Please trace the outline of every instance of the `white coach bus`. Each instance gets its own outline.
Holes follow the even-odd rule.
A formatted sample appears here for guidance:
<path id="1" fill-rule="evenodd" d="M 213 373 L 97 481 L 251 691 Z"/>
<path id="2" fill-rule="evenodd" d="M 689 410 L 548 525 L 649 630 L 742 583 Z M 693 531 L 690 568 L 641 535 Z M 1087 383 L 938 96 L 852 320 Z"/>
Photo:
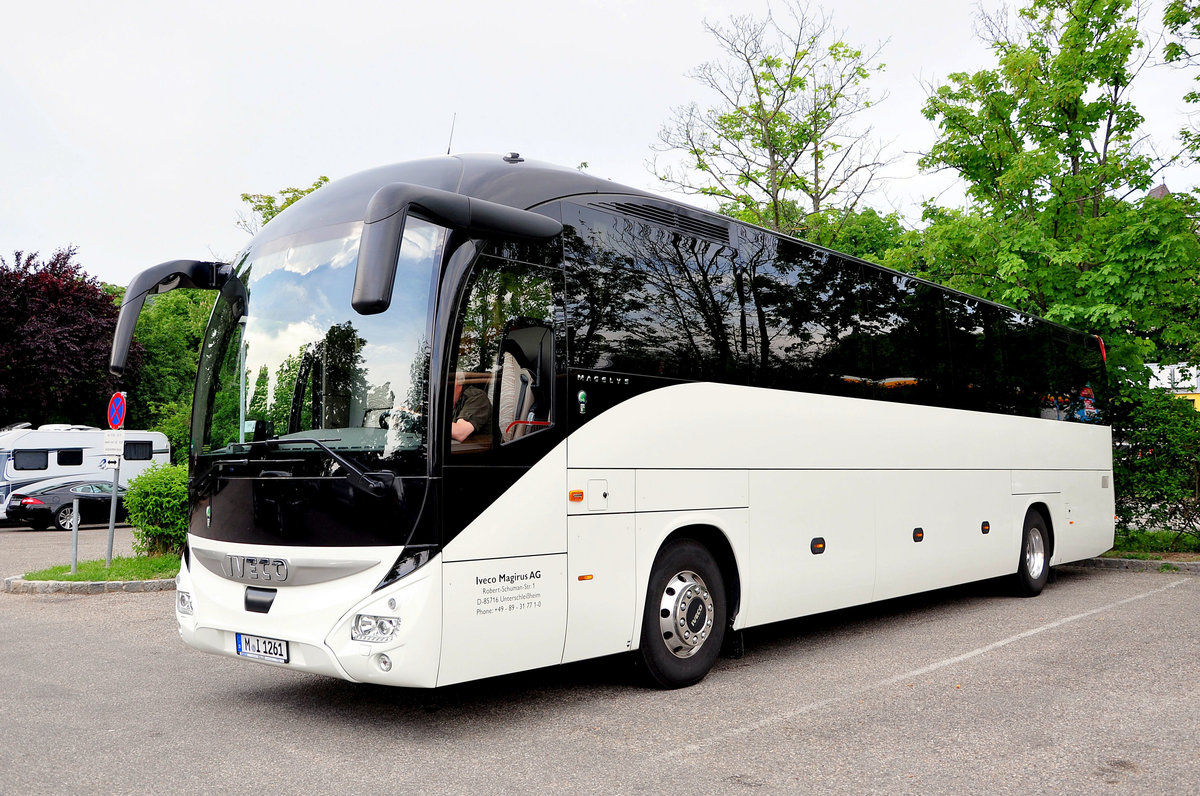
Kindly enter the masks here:
<path id="1" fill-rule="evenodd" d="M 448 156 L 379 168 L 330 183 L 279 214 L 231 264 L 173 260 L 142 272 L 129 287 L 115 337 L 112 368 L 121 373 L 143 297 L 181 286 L 220 291 L 203 345 L 195 396 L 190 457 L 191 526 L 175 606 L 182 639 L 201 650 L 359 681 L 427 688 L 636 649 L 657 684 L 691 685 L 707 674 L 724 642 L 751 626 L 1002 575 L 1027 595 L 1041 591 L 1051 566 L 1098 554 L 1112 546 L 1114 501 L 1102 342 L 1095 338 L 847 256 L 570 170 L 509 156 Z"/>

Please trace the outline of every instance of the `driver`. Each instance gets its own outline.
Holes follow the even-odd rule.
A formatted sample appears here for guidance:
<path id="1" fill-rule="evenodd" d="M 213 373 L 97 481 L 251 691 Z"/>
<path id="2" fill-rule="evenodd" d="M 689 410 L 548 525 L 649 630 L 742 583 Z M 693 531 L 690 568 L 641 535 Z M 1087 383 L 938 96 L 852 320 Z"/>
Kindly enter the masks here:
<path id="1" fill-rule="evenodd" d="M 454 393 L 454 407 L 452 413 L 451 436 L 454 441 L 462 442 L 474 434 L 486 434 L 490 433 L 491 404 L 485 392 L 478 387 L 465 385 L 463 373 L 458 373 L 455 380 Z"/>

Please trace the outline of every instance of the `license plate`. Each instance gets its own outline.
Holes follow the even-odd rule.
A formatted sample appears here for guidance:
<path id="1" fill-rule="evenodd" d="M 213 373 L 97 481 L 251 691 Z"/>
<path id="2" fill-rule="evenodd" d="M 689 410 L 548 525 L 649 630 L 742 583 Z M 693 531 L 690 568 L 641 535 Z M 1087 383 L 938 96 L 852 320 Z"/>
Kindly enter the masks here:
<path id="1" fill-rule="evenodd" d="M 282 663 L 287 663 L 289 660 L 288 641 L 279 640 L 240 633 L 236 633 L 237 654 L 247 657 Z"/>

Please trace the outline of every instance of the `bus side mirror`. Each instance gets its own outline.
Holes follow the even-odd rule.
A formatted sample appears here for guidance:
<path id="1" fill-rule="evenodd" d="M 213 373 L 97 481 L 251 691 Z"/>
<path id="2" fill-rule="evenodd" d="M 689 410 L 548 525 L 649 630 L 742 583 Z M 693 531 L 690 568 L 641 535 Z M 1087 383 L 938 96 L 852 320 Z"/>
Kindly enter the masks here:
<path id="1" fill-rule="evenodd" d="M 476 238 L 505 238 L 530 241 L 551 240 L 562 232 L 562 223 L 536 213 L 455 193 L 407 183 L 391 183 L 380 188 L 372 197 L 367 207 L 360 241 L 352 301 L 353 308 L 362 315 L 381 313 L 389 307 L 407 218 L 411 214 L 448 228 L 461 231 Z"/>
<path id="2" fill-rule="evenodd" d="M 160 294 L 179 288 L 191 288 L 220 290 L 232 275 L 232 266 L 222 263 L 191 260 L 175 260 L 162 263 L 142 271 L 135 276 L 126 290 L 115 329 L 109 371 L 118 376 L 124 373 L 135 326 L 146 296 L 151 293 Z"/>

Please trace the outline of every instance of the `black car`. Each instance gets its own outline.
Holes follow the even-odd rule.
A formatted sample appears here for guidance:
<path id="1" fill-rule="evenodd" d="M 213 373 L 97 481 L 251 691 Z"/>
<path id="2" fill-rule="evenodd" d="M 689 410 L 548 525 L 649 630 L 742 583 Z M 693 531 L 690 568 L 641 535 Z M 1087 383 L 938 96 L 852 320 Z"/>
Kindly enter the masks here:
<path id="1" fill-rule="evenodd" d="M 7 518 L 11 523 L 29 526 L 35 530 L 43 530 L 53 524 L 60 530 L 69 530 L 71 526 L 74 500 L 79 499 L 81 523 L 108 522 L 113 486 L 111 482 L 97 481 L 72 481 L 63 483 L 36 484 L 13 493 L 7 506 Z M 126 489 L 118 486 L 117 501 L 117 521 L 123 521 L 125 517 L 123 499 Z"/>

